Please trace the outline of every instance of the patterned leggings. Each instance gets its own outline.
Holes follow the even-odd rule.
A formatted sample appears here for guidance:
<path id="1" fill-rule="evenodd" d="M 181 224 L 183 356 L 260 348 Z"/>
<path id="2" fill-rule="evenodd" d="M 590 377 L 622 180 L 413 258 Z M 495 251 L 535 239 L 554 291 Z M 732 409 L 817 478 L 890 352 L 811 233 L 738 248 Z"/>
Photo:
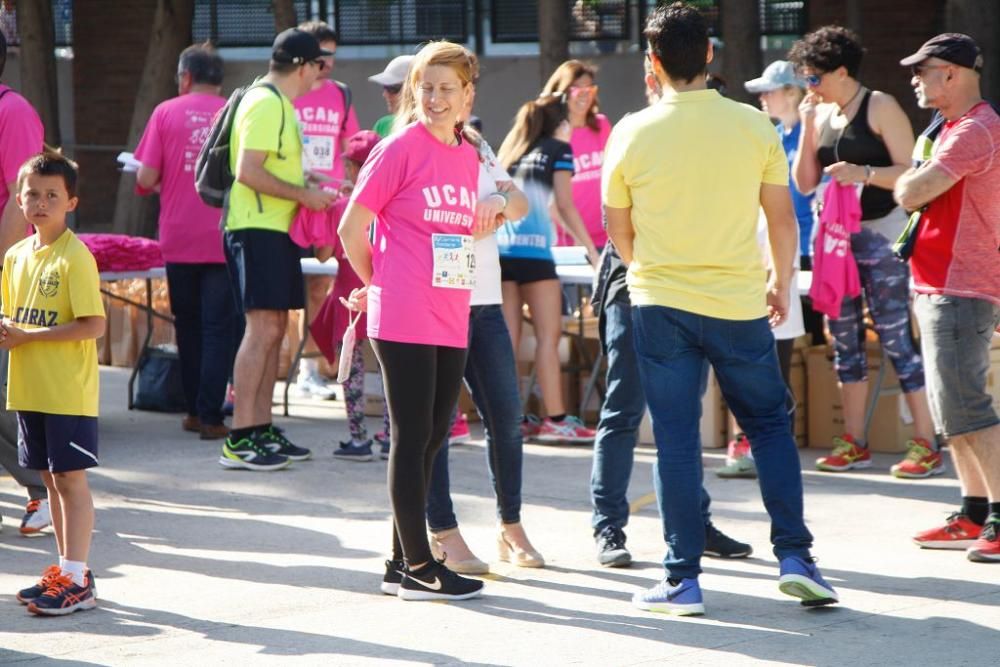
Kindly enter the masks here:
<path id="1" fill-rule="evenodd" d="M 365 375 L 363 353 L 363 341 L 358 341 L 353 352 L 349 377 L 343 385 L 346 408 L 351 438 L 356 443 L 364 443 L 368 441 L 368 436 L 365 422 L 364 379 Z M 383 410 L 383 431 L 374 435 L 375 439 L 379 444 L 389 442 L 390 431 L 388 410 L 386 406 Z"/>
<path id="2" fill-rule="evenodd" d="M 909 305 L 909 267 L 892 253 L 890 241 L 886 237 L 870 229 L 851 235 L 851 248 L 858 268 L 864 294 L 880 343 L 898 375 L 902 391 L 907 394 L 924 388 L 924 372 L 922 359 L 913 341 Z M 859 382 L 867 379 L 867 366 L 862 298 L 845 298 L 839 318 L 828 318 L 829 329 L 835 340 L 835 365 L 840 381 L 846 383 Z"/>

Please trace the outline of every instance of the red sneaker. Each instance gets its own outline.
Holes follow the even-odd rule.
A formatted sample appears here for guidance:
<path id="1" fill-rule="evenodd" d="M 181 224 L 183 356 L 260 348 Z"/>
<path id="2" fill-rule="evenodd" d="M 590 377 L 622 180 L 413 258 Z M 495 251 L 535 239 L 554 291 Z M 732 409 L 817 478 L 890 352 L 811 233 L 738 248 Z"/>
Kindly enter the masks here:
<path id="1" fill-rule="evenodd" d="M 906 456 L 901 462 L 891 466 L 891 474 L 898 478 L 913 479 L 925 478 L 943 473 L 945 468 L 941 453 L 934 451 L 926 440 L 918 438 L 907 442 L 908 451 Z"/>
<path id="2" fill-rule="evenodd" d="M 981 531 L 979 537 L 971 547 L 967 550 L 967 556 L 968 560 L 976 562 L 1000 562 L 1000 521 L 994 520 L 988 521 Z"/>
<path id="3" fill-rule="evenodd" d="M 854 438 L 849 434 L 845 434 L 841 437 L 837 437 L 833 439 L 834 448 L 831 455 L 817 459 L 816 466 L 818 470 L 830 472 L 841 472 L 853 469 L 869 468 L 871 464 L 871 454 L 867 448 L 859 447 L 855 442 Z"/>
<path id="4" fill-rule="evenodd" d="M 555 422 L 548 418 L 544 419 L 538 432 L 537 439 L 542 442 L 559 442 L 588 443 L 593 442 L 596 436 L 596 431 L 585 427 L 578 417 L 572 416 L 566 416 L 561 422 Z"/>
<path id="5" fill-rule="evenodd" d="M 453 445 L 470 441 L 471 435 L 467 419 L 463 413 L 459 413 L 451 429 L 449 437 L 449 445 Z"/>
<path id="6" fill-rule="evenodd" d="M 524 439 L 533 438 L 537 436 L 541 427 L 541 421 L 534 415 L 525 415 L 520 426 L 522 437 Z"/>
<path id="7" fill-rule="evenodd" d="M 922 531 L 913 537 L 913 542 L 922 548 L 959 550 L 971 547 L 981 534 L 982 527 L 971 521 L 966 515 L 956 512 L 948 517 L 944 526 Z"/>

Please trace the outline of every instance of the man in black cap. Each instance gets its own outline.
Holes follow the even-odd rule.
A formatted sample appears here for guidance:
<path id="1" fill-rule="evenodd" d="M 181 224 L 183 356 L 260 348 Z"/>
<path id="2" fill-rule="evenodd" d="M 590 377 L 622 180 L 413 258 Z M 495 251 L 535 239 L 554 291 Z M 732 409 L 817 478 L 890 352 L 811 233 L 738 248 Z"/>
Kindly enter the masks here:
<path id="1" fill-rule="evenodd" d="M 919 533 L 913 540 L 924 548 L 965 549 L 970 561 L 1000 563 L 1000 420 L 987 387 L 991 341 L 1000 319 L 1000 118 L 996 110 L 980 96 L 980 76 L 983 60 L 977 44 L 967 35 L 949 33 L 936 36 L 900 63 L 911 68 L 913 85 L 920 108 L 937 109 L 945 121 L 926 155 L 914 155 L 927 160 L 901 175 L 895 187 L 895 199 L 907 210 L 921 210 L 910 262 L 917 295 L 913 306 L 919 323 L 930 405 L 937 430 L 948 438 L 962 490 L 963 507 L 949 517 L 945 525 Z"/>
<path id="2" fill-rule="evenodd" d="M 311 34 L 292 28 L 276 36 L 267 73 L 241 99 L 234 120 L 230 143 L 231 168 L 235 178 L 225 210 L 225 254 L 238 303 L 246 318 L 246 330 L 236 357 L 234 372 L 235 400 L 233 422 L 218 463 L 224 467 L 265 471 L 283 468 L 291 461 L 309 459 L 311 452 L 290 442 L 279 428 L 272 425 L 271 409 L 280 345 L 287 326 L 288 311 L 304 307 L 304 292 L 299 250 L 287 234 L 299 205 L 314 210 L 325 210 L 336 195 L 307 184 L 302 163 L 302 144 L 292 100 L 310 91 L 326 64 L 324 57 L 329 55 Z"/>

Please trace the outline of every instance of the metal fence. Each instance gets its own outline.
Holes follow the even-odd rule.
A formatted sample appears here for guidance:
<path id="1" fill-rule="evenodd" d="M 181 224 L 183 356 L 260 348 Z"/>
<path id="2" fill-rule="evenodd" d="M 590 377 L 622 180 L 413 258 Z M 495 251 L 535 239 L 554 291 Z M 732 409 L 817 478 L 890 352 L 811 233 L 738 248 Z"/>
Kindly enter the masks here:
<path id="1" fill-rule="evenodd" d="M 538 42 L 538 2 L 566 2 L 570 16 L 570 40 L 609 43 L 632 40 L 636 18 L 640 30 L 652 8 L 669 0 L 293 0 L 299 20 L 318 19 L 326 21 L 336 28 L 342 45 L 399 45 L 416 44 L 433 39 L 447 39 L 463 43 L 470 42 L 470 25 L 479 35 L 487 22 L 492 42 Z M 271 0 L 196 0 L 193 27 L 194 41 L 209 40 L 222 47 L 246 47 L 269 46 L 274 38 L 274 18 Z M 764 36 L 801 35 L 807 30 L 808 0 L 758 0 L 760 9 L 760 30 Z M 48 0 L 52 3 L 57 47 L 72 44 L 73 0 Z M 0 27 L 10 44 L 19 44 L 14 0 L 0 0 Z M 702 11 L 709 23 L 710 34 L 722 38 L 720 0 L 686 0 Z"/>

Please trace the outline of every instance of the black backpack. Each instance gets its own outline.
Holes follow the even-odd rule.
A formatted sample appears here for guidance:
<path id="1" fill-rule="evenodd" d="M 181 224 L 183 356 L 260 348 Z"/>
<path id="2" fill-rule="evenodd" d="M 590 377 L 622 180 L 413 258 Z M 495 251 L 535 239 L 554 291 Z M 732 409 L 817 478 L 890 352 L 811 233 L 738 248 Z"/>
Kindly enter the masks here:
<path id="1" fill-rule="evenodd" d="M 239 88 L 233 92 L 224 106 L 217 115 L 206 140 L 199 152 L 195 168 L 195 187 L 199 196 L 207 205 L 217 208 L 223 208 L 235 179 L 230 166 L 230 147 L 231 135 L 237 109 L 245 95 L 254 87 L 264 87 L 269 89 L 281 100 L 281 94 L 273 84 L 256 82 L 248 86 Z M 278 139 L 278 157 L 283 159 L 281 142 L 285 123 L 284 105 L 282 100 L 281 109 L 281 121 Z"/>

